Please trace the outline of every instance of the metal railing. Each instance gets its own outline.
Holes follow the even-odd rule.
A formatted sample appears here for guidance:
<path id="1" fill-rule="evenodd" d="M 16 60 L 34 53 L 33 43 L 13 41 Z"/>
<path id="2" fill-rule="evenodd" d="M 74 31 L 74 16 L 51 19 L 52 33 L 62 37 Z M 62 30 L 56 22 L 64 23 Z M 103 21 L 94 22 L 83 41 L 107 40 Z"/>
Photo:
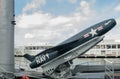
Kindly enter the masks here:
<path id="1" fill-rule="evenodd" d="M 115 74 L 116 74 L 120 73 L 120 72 L 116 72 L 115 69 L 116 67 L 117 69 L 120 68 L 119 65 L 120 67 L 120 61 L 116 61 L 110 60 L 105 59 L 104 62 L 105 60 L 105 79 L 115 79 Z"/>

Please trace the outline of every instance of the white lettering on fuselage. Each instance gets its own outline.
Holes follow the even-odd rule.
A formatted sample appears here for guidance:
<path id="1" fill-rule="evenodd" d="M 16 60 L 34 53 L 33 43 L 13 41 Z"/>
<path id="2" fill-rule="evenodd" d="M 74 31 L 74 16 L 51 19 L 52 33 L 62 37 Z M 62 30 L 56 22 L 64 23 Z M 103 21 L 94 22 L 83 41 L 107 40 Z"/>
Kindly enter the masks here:
<path id="1" fill-rule="evenodd" d="M 47 60 L 48 58 L 49 60 L 49 54 L 45 53 L 47 54 L 40 55 L 36 57 L 35 58 L 36 63 L 39 64 Z"/>
<path id="2" fill-rule="evenodd" d="M 104 24 L 106 26 L 112 21 L 110 20 Z"/>

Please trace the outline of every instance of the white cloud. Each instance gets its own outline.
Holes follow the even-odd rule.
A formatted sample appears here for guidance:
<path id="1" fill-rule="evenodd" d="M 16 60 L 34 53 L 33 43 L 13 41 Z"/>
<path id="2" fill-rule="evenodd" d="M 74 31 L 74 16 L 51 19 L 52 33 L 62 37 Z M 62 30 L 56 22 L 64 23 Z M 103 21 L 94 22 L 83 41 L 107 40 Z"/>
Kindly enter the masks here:
<path id="1" fill-rule="evenodd" d="M 117 18 L 116 21 L 119 26 L 120 24 L 120 18 Z"/>
<path id="2" fill-rule="evenodd" d="M 34 11 L 38 9 L 42 6 L 45 5 L 46 1 L 45 3 L 45 0 L 33 0 L 27 4 L 23 9 L 23 13 L 26 13 L 28 11 Z"/>
<path id="3" fill-rule="evenodd" d="M 51 17 L 52 16 L 48 16 L 50 15 L 46 13 L 47 14 L 45 14 L 38 12 L 34 12 L 36 13 L 28 14 L 24 14 L 24 13 L 18 16 L 17 16 L 16 20 L 18 25 L 16 25 L 20 28 L 35 28 L 37 26 L 38 27 L 42 25 L 42 24 L 46 24 Z"/>
<path id="4" fill-rule="evenodd" d="M 118 40 L 120 39 L 120 34 L 116 34 L 110 33 L 106 35 L 105 38 L 105 39 L 109 39 Z"/>
<path id="5" fill-rule="evenodd" d="M 81 11 L 82 14 L 86 16 L 93 16 L 95 13 L 95 11 L 91 9 L 90 3 L 88 3 L 88 2 L 83 0 L 83 1 L 80 2 L 80 7 L 76 10 Z"/>
<path id="6" fill-rule="evenodd" d="M 30 14 L 24 14 L 24 13 L 16 17 L 17 25 L 18 23 L 17 27 L 25 29 L 30 28 L 35 28 L 40 27 L 38 28 L 42 27 L 42 28 L 46 26 L 50 26 L 48 27 L 52 26 L 51 27 L 55 26 L 55 28 L 58 24 L 58 26 L 64 24 L 68 23 L 72 20 L 71 17 L 59 16 L 53 16 L 52 14 L 37 12 Z"/>
<path id="7" fill-rule="evenodd" d="M 70 17 L 60 16 L 53 18 L 49 21 L 49 24 L 52 26 L 56 26 L 60 24 L 64 24 L 68 22 L 70 22 L 71 18 L 70 20 Z"/>
<path id="8" fill-rule="evenodd" d="M 87 25 L 89 24 L 89 20 L 93 19 L 92 18 L 91 16 L 87 16 L 89 15 L 87 14 L 93 12 L 93 10 L 91 10 L 89 3 L 88 3 L 84 1 L 80 3 L 80 5 L 82 12 L 80 11 L 74 12 L 73 15 L 69 16 L 62 16 L 64 15 L 54 16 L 53 14 L 49 13 L 42 13 L 42 11 L 40 10 L 34 11 L 33 13 L 29 14 L 27 14 L 27 11 L 31 10 L 33 7 L 34 9 L 38 8 L 38 4 L 37 5 L 32 7 L 35 3 L 36 2 L 38 3 L 37 0 L 36 0 L 29 3 L 25 6 L 23 10 L 24 12 L 18 16 L 16 18 L 17 23 L 16 28 L 16 44 L 21 44 L 21 43 L 20 41 L 23 41 L 22 43 L 25 44 L 28 44 L 35 43 L 36 40 L 39 45 L 39 41 L 41 43 L 52 43 L 57 44 L 57 43 L 62 41 L 78 32 L 82 31 L 81 30 L 80 28 L 85 25 Z M 85 13 L 86 10 L 88 13 Z M 31 7 L 28 6 L 32 5 L 31 6 Z M 83 12 L 84 14 L 84 15 L 82 14 Z M 40 2 L 39 4 L 41 4 Z M 19 42 L 18 40 L 19 40 L 20 40 Z"/>
<path id="9" fill-rule="evenodd" d="M 25 38 L 33 38 L 35 36 L 29 33 L 26 33 L 24 37 Z"/>
<path id="10" fill-rule="evenodd" d="M 118 5 L 113 9 L 116 11 L 120 11 L 120 4 Z"/>
<path id="11" fill-rule="evenodd" d="M 116 24 L 115 28 L 114 28 L 112 33 L 115 35 L 119 34 L 120 36 L 120 26 L 119 28 L 120 24 L 120 17 L 119 17 L 115 19 L 117 24 Z"/>
<path id="12" fill-rule="evenodd" d="M 35 10 L 39 8 L 39 4 L 42 5 L 46 4 L 45 3 L 45 0 L 41 0 L 37 1 L 38 0 L 32 0 L 32 2 L 27 4 L 24 8 L 23 11 L 23 13 L 17 16 L 16 19 L 17 23 L 16 28 L 16 33 L 15 37 L 16 43 L 17 45 L 24 44 L 22 45 L 31 44 L 39 44 L 41 43 L 56 44 L 75 34 L 76 33 L 80 32 L 83 28 L 86 28 L 83 26 L 87 26 L 87 27 L 97 22 L 98 18 L 96 17 L 100 16 L 91 8 L 91 4 L 89 2 L 82 0 L 80 3 L 78 9 L 77 7 L 77 11 L 73 12 L 74 13 L 68 16 L 59 15 L 55 16 L 54 14 L 48 13 L 44 13 L 40 10 Z M 33 11 L 32 13 L 28 14 L 27 11 Z M 38 3 L 39 1 L 44 1 L 42 2 Z M 119 22 L 120 20 L 118 19 L 117 21 Z"/>
<path id="13" fill-rule="evenodd" d="M 65 35 L 64 36 L 65 32 L 66 31 L 70 31 L 74 29 L 70 29 L 74 27 L 75 26 L 71 26 L 73 25 L 71 17 L 59 16 L 52 16 L 52 14 L 46 14 L 40 13 L 35 12 L 35 13 L 27 15 L 28 14 L 22 14 L 17 17 L 16 18 L 17 22 L 16 29 L 18 30 L 19 28 L 19 31 L 17 31 L 16 32 L 17 35 L 20 30 L 21 32 L 19 34 L 19 37 L 16 37 L 16 41 L 18 38 L 19 40 L 22 39 L 20 40 L 26 39 L 33 38 L 33 40 L 31 42 L 37 39 L 45 42 L 51 42 L 52 40 L 55 42 L 56 42 L 61 39 L 63 39 L 69 34 Z M 24 37 L 20 36 L 21 35 L 25 36 Z M 55 39 L 56 41 L 54 41 Z"/>

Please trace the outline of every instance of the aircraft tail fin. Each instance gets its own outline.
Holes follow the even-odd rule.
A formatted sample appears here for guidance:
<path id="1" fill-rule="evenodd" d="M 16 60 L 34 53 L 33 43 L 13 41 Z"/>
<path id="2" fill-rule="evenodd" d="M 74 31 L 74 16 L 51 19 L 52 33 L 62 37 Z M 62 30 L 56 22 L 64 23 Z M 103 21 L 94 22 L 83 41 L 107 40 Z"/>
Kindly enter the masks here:
<path id="1" fill-rule="evenodd" d="M 24 57 L 28 60 L 32 62 L 34 60 L 35 56 L 32 56 L 28 54 L 25 54 Z"/>

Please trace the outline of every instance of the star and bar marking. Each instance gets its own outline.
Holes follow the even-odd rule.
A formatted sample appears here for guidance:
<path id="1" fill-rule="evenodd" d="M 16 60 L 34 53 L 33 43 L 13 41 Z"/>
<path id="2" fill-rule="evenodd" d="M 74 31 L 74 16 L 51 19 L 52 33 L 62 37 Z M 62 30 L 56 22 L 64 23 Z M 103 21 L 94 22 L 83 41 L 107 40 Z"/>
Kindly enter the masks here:
<path id="1" fill-rule="evenodd" d="M 91 31 L 90 32 L 83 35 L 84 38 L 86 38 L 90 36 L 91 33 L 92 37 L 93 37 L 98 34 L 97 33 L 96 31 L 101 31 L 103 28 L 103 26 L 100 26 L 96 29 L 91 28 Z"/>

